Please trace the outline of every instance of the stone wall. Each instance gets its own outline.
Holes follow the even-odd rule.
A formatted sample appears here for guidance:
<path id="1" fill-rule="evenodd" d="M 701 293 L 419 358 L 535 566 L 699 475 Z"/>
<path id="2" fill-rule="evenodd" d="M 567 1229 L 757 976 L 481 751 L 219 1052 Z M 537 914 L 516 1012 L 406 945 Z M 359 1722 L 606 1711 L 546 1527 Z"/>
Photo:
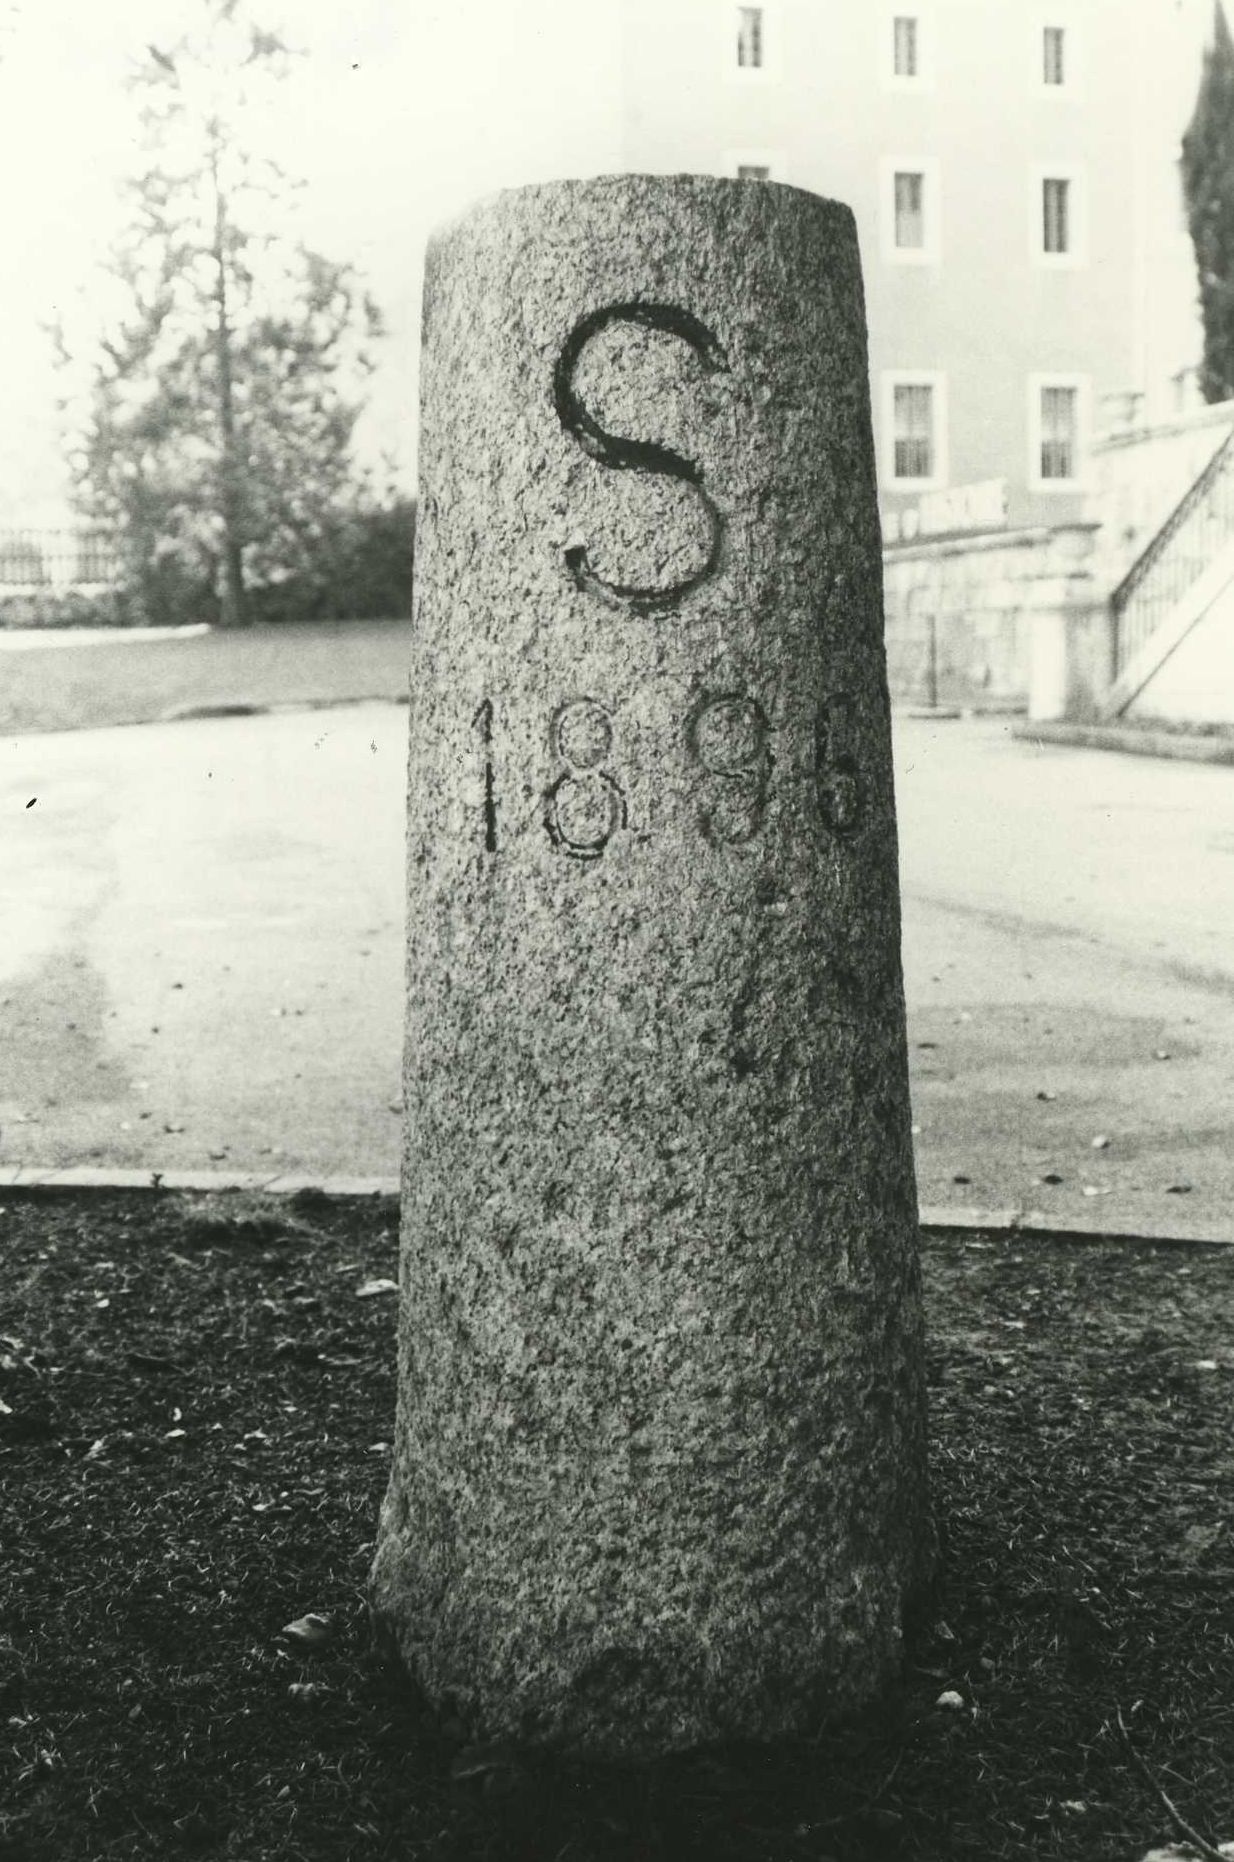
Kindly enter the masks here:
<path id="1" fill-rule="evenodd" d="M 917 704 L 957 704 L 978 709 L 1029 709 L 1033 633 L 1039 617 L 1090 609 L 1099 591 L 1094 578 L 1097 530 L 1093 523 L 1066 526 L 917 542 L 888 549 L 884 556 L 886 632 L 889 682 L 893 700 Z"/>

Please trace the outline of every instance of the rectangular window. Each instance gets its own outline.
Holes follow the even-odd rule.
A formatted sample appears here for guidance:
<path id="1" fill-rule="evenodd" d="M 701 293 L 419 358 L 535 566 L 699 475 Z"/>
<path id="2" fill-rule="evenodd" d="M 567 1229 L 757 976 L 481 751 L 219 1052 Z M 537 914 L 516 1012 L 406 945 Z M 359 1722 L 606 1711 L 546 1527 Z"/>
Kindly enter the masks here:
<path id="1" fill-rule="evenodd" d="M 1066 81 L 1065 54 L 1065 28 L 1046 25 L 1043 29 L 1042 44 L 1042 82 L 1048 86 L 1063 86 Z"/>
<path id="2" fill-rule="evenodd" d="M 915 78 L 919 75 L 918 56 L 918 19 L 914 16 L 895 15 L 893 21 L 893 67 L 895 76 L 901 78 Z"/>
<path id="3" fill-rule="evenodd" d="M 737 178 L 745 180 L 766 181 L 770 179 L 770 166 L 760 164 L 738 163 L 737 168 Z"/>
<path id="4" fill-rule="evenodd" d="M 1042 480 L 1073 480 L 1077 477 L 1078 423 L 1078 389 L 1071 386 L 1043 386 L 1040 391 L 1040 450 L 1039 471 Z"/>
<path id="5" fill-rule="evenodd" d="M 1048 254 L 1065 254 L 1071 252 L 1070 197 L 1071 183 L 1067 178 L 1045 177 L 1042 183 L 1042 250 Z"/>
<path id="6" fill-rule="evenodd" d="M 740 6 L 738 10 L 737 62 L 740 69 L 758 69 L 763 67 L 763 7 Z"/>
<path id="7" fill-rule="evenodd" d="M 934 391 L 932 385 L 925 383 L 896 383 L 893 388 L 893 425 L 894 475 L 897 480 L 930 479 L 934 477 Z"/>
<path id="8" fill-rule="evenodd" d="M 922 250 L 925 244 L 924 209 L 924 175 L 919 172 L 897 171 L 894 176 L 894 242 L 897 249 Z"/>

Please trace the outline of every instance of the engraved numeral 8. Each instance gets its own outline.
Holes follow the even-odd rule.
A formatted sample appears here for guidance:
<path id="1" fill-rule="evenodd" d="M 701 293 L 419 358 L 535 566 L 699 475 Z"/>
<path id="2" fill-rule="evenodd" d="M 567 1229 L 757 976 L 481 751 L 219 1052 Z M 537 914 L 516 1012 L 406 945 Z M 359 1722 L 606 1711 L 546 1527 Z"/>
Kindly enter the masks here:
<path id="1" fill-rule="evenodd" d="M 545 793 L 545 823 L 552 841 L 570 857 L 582 860 L 599 859 L 615 831 L 627 822 L 626 798 L 619 782 L 610 770 L 601 767 L 613 751 L 612 715 L 597 700 L 582 698 L 568 702 L 555 713 L 549 730 L 552 754 L 567 766 Z"/>
<path id="2" fill-rule="evenodd" d="M 705 838 L 718 845 L 741 845 L 755 837 L 763 824 L 772 759 L 768 745 L 769 725 L 762 707 L 752 698 L 733 695 L 705 701 L 692 715 L 687 725 L 687 742 L 691 754 L 710 778 L 708 798 L 699 815 Z"/>

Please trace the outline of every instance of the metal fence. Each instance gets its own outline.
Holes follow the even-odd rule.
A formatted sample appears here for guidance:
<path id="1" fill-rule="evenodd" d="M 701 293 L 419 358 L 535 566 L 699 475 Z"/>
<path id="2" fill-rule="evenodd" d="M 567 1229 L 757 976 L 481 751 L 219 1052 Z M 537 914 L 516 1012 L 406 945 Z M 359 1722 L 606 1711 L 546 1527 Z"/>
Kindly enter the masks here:
<path id="1" fill-rule="evenodd" d="M 50 594 L 58 591 L 111 589 L 118 581 L 118 559 L 108 537 L 94 531 L 61 529 L 0 529 L 0 597 Z"/>
<path id="2" fill-rule="evenodd" d="M 1234 435 L 1232 431 L 1113 594 L 1115 677 L 1120 674 L 1234 534 Z"/>

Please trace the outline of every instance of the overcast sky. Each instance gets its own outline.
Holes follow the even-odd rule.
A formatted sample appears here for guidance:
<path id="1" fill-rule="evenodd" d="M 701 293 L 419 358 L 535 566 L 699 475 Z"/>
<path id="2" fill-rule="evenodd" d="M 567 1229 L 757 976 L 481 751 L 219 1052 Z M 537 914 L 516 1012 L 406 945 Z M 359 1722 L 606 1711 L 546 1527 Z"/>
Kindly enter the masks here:
<path id="1" fill-rule="evenodd" d="M 428 228 L 492 187 L 613 166 L 610 118 L 595 106 L 610 74 L 613 42 L 607 0 L 286 0 L 275 0 L 260 14 L 307 51 L 282 89 L 282 107 L 270 131 L 287 170 L 304 178 L 301 232 L 320 251 L 361 267 L 391 329 L 360 440 L 369 462 L 392 454 L 405 484 L 411 486 L 421 254 Z M 0 526 L 55 521 L 64 490 L 55 411 L 57 380 L 40 326 L 58 312 L 88 317 L 92 274 L 120 215 L 117 184 L 134 158 L 134 120 L 123 76 L 148 42 L 168 43 L 191 0 L 0 0 L 0 168 L 5 185 L 0 301 Z"/>

